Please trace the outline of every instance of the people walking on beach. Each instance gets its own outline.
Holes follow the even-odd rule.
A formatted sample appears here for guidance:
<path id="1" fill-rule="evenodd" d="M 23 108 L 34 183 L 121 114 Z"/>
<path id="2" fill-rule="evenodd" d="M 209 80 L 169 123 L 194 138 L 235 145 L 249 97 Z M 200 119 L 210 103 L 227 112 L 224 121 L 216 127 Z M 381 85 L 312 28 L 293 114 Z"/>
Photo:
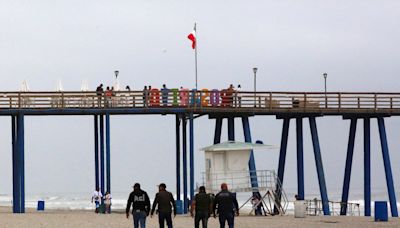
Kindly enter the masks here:
<path id="1" fill-rule="evenodd" d="M 110 192 L 107 191 L 105 194 L 104 200 L 105 208 L 105 213 L 106 213 L 110 214 L 111 212 L 111 206 L 112 194 L 111 196 Z"/>
<path id="2" fill-rule="evenodd" d="M 199 193 L 195 195 L 194 199 L 191 206 L 190 213 L 193 218 L 194 216 L 194 220 L 195 228 L 199 228 L 199 224 L 201 220 L 202 222 L 202 226 L 203 228 L 207 228 L 208 220 L 212 211 L 212 206 L 213 206 L 210 195 L 207 194 L 204 186 L 200 186 L 199 189 Z"/>
<path id="3" fill-rule="evenodd" d="M 162 182 L 159 186 L 159 191 L 156 195 L 153 204 L 151 212 L 151 218 L 153 215 L 156 207 L 158 204 L 158 209 L 157 209 L 160 228 L 164 228 L 164 221 L 166 221 L 168 228 L 172 228 L 173 227 L 172 222 L 172 205 L 174 209 L 173 211 L 174 215 L 175 218 L 176 214 L 176 205 L 175 201 L 171 192 L 166 191 L 166 185 Z"/>
<path id="4" fill-rule="evenodd" d="M 129 212 L 132 204 L 132 211 L 134 228 L 139 228 L 139 223 L 141 228 L 145 228 L 146 221 L 146 217 L 149 215 L 150 209 L 150 201 L 148 195 L 145 191 L 141 190 L 140 185 L 139 183 L 135 183 L 133 187 L 134 189 L 130 194 L 127 203 L 126 210 L 126 214 L 127 220 L 129 217 Z"/>
<path id="5" fill-rule="evenodd" d="M 233 193 L 232 193 L 228 191 L 228 187 L 226 183 L 222 183 L 224 184 L 221 184 L 221 190 L 215 197 L 213 205 L 213 210 L 214 218 L 216 218 L 216 214 L 215 212 L 217 208 L 217 210 L 218 215 L 219 219 L 220 227 L 223 228 L 225 227 L 225 221 L 227 221 L 229 228 L 233 228 L 234 226 L 234 219 L 235 213 L 237 217 L 239 214 L 239 208 L 237 200 Z"/>
<path id="6" fill-rule="evenodd" d="M 101 200 L 103 196 L 98 186 L 95 191 L 93 193 L 91 201 L 93 203 L 94 201 L 95 205 L 95 213 L 99 213 L 99 209 L 101 202 Z"/>

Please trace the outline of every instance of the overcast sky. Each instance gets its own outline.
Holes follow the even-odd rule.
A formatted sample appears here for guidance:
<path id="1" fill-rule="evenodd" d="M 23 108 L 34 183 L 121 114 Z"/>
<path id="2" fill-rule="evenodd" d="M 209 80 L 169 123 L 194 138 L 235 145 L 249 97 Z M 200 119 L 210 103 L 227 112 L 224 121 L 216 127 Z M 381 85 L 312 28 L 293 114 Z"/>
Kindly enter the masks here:
<path id="1" fill-rule="evenodd" d="M 328 91 L 366 91 L 399 92 L 400 31 L 400 1 L 174 1 L 92 1 L 22 1 L 0 0 L 0 91 L 17 91 L 23 80 L 27 80 L 32 91 L 55 90 L 57 80 L 62 80 L 65 90 L 79 90 L 81 81 L 87 80 L 93 90 L 99 83 L 112 84 L 114 70 L 120 70 L 120 80 L 123 85 L 129 84 L 132 89 L 142 89 L 144 85 L 161 86 L 164 82 L 169 87 L 194 87 L 194 56 L 187 35 L 192 31 L 194 22 L 198 25 L 198 54 L 199 88 L 226 88 L 230 83 L 241 84 L 244 90 L 253 90 L 253 67 L 258 67 L 257 88 L 264 91 L 323 91 L 323 73 L 328 72 Z M 25 143 L 26 165 L 26 195 L 39 193 L 72 192 L 90 192 L 94 189 L 93 117 L 58 116 L 54 117 L 26 117 Z M 139 181 L 148 191 L 154 191 L 157 183 L 166 182 L 170 190 L 175 191 L 175 116 L 111 116 L 112 187 L 114 191 L 130 191 L 132 183 Z M 328 193 L 340 192 L 343 180 L 349 122 L 338 117 L 317 118 Z M 10 117 L 0 117 L 0 193 L 10 194 L 12 190 Z M 264 116 L 250 119 L 253 139 L 262 139 L 264 143 L 280 145 L 282 120 Z M 213 143 L 214 122 L 205 117 L 195 120 L 196 181 L 200 182 L 200 172 L 204 171 L 204 154 L 198 149 Z M 372 120 L 372 192 L 385 191 L 385 179 L 376 121 Z M 391 117 L 386 122 L 395 187 L 400 188 L 400 168 L 399 117 Z M 308 123 L 304 122 L 306 194 L 319 191 Z M 351 192 L 362 192 L 363 171 L 362 127 L 358 128 L 351 187 Z M 296 189 L 295 139 L 293 123 L 289 140 L 285 187 Z M 257 169 L 277 169 L 278 151 L 256 153 Z M 237 140 L 243 140 L 240 123 L 237 119 Z M 226 140 L 226 126 L 224 126 L 222 140 Z"/>

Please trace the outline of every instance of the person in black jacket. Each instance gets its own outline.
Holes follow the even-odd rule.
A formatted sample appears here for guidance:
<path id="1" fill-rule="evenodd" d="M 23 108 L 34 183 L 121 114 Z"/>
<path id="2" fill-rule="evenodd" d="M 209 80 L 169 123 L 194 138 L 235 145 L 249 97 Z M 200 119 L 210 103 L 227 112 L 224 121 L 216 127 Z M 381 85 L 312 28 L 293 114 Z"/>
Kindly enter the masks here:
<path id="1" fill-rule="evenodd" d="M 140 185 L 139 183 L 135 183 L 133 187 L 134 191 L 130 193 L 127 203 L 126 210 L 126 214 L 127 220 L 129 217 L 129 213 L 131 205 L 132 203 L 132 212 L 133 216 L 134 228 L 139 228 L 139 222 L 141 227 L 141 228 L 145 228 L 146 218 L 149 214 L 150 210 L 150 201 L 147 193 L 144 191 L 140 189 Z"/>
<path id="2" fill-rule="evenodd" d="M 237 200 L 233 193 L 229 192 L 228 188 L 226 183 L 222 183 L 224 184 L 221 184 L 221 190 L 215 197 L 213 206 L 213 210 L 214 218 L 216 218 L 216 215 L 215 210 L 217 209 L 218 214 L 219 218 L 220 227 L 223 228 L 225 227 L 225 221 L 229 222 L 228 223 L 229 228 L 233 228 L 234 226 L 234 214 L 239 215 L 239 208 Z"/>
<path id="3" fill-rule="evenodd" d="M 174 218 L 176 215 L 176 205 L 175 201 L 171 192 L 166 191 L 166 185 L 162 182 L 159 186 L 159 191 L 156 195 L 153 204 L 151 212 L 151 218 L 153 215 L 156 207 L 158 204 L 158 211 L 157 209 L 159 220 L 159 224 L 160 228 L 164 228 L 164 221 L 166 221 L 168 228 L 173 228 L 171 215 L 172 213 L 172 205 L 174 209 Z"/>

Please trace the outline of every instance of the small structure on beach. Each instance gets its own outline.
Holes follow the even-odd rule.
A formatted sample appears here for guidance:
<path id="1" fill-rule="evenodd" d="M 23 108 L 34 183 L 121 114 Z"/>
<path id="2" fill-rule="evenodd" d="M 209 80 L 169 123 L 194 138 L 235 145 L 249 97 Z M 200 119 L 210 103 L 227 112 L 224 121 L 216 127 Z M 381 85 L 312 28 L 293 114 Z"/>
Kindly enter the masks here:
<path id="1" fill-rule="evenodd" d="M 256 197 L 259 201 L 259 202 L 265 206 L 265 214 L 273 214 L 275 213 L 273 209 L 275 206 L 279 209 L 279 213 L 284 213 L 286 206 L 281 204 L 282 194 L 283 190 L 274 170 L 249 170 L 249 162 L 251 150 L 260 149 L 266 150 L 277 149 L 277 146 L 230 141 L 213 145 L 202 149 L 205 153 L 205 171 L 203 174 L 203 181 L 207 190 L 214 193 L 219 192 L 221 183 L 227 183 L 231 192 L 248 192 L 252 193 L 250 198 L 245 203 L 245 204 L 251 201 Z M 279 197 L 274 193 L 279 192 Z"/>

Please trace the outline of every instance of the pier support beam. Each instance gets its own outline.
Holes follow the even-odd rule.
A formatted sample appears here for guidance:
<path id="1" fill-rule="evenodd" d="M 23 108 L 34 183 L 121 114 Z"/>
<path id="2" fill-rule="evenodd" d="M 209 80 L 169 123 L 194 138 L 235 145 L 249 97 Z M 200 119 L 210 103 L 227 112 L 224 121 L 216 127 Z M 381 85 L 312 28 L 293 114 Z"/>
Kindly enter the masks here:
<path id="1" fill-rule="evenodd" d="M 283 186 L 284 176 L 286 157 L 287 151 L 288 135 L 290 123 L 290 118 L 283 118 L 283 123 L 281 139 L 280 150 L 278 168 L 278 181 L 279 181 L 281 186 Z M 279 186 L 279 183 L 277 183 L 276 189 L 277 195 L 278 204 L 280 204 L 282 194 L 281 190 L 283 189 Z M 274 207 L 274 213 L 276 214 L 280 214 L 278 209 L 275 205 Z"/>
<path id="2" fill-rule="evenodd" d="M 389 197 L 391 211 L 392 217 L 398 217 L 397 203 L 394 188 L 392 173 L 390 159 L 387 141 L 384 119 L 382 117 L 378 117 L 378 123 L 380 138 L 382 150 L 385 172 L 387 186 Z"/>
<path id="3" fill-rule="evenodd" d="M 180 167 L 181 163 L 180 162 L 180 157 L 181 159 L 180 152 L 180 119 L 179 115 L 176 115 L 176 137 L 176 188 L 177 200 L 181 200 L 181 184 Z"/>
<path id="4" fill-rule="evenodd" d="M 304 189 L 304 165 L 303 144 L 303 125 L 302 118 L 296 118 L 296 132 L 297 152 L 297 175 L 298 185 L 297 183 L 298 191 L 298 199 L 300 200 L 304 200 L 304 194 L 305 196 Z"/>
<path id="5" fill-rule="evenodd" d="M 24 114 L 19 114 L 16 116 L 12 116 L 12 141 L 13 145 L 12 147 L 13 153 L 12 157 L 13 163 L 13 213 L 25 213 L 25 193 L 24 160 Z"/>
<path id="6" fill-rule="evenodd" d="M 19 157 L 18 153 L 17 134 L 17 120 L 16 116 L 11 116 L 12 125 L 11 123 L 12 131 L 12 161 L 13 181 L 13 213 L 20 213 L 20 192 L 18 166 Z"/>
<path id="7" fill-rule="evenodd" d="M 217 117 L 216 120 L 216 124 L 214 136 L 214 144 L 219 144 L 221 140 L 221 135 L 223 119 L 221 117 Z"/>
<path id="8" fill-rule="evenodd" d="M 371 160 L 370 149 L 370 118 L 364 118 L 364 206 L 364 215 L 367 216 L 371 216 L 371 163 L 370 158 Z"/>
<path id="9" fill-rule="evenodd" d="M 186 115 L 183 115 L 182 118 L 182 131 L 183 151 L 183 198 L 183 207 L 184 205 L 183 212 L 185 214 L 187 214 L 188 210 L 188 205 L 187 194 L 188 196 L 187 187 L 187 126 Z"/>
<path id="10" fill-rule="evenodd" d="M 353 158 L 354 146 L 357 123 L 357 119 L 356 118 L 352 118 L 351 120 L 348 145 L 347 153 L 345 170 L 343 187 L 342 192 L 342 197 L 341 201 L 342 203 L 341 208 L 340 215 L 346 215 L 347 213 L 347 206 L 349 191 L 352 164 Z"/>
<path id="11" fill-rule="evenodd" d="M 278 168 L 278 175 L 279 181 L 280 181 L 282 185 L 284 180 L 284 175 L 286 158 L 287 148 L 288 138 L 289 126 L 290 122 L 290 118 L 284 118 L 283 120 L 283 124 L 281 140 L 280 150 Z"/>
<path id="12" fill-rule="evenodd" d="M 105 117 L 106 117 L 106 132 L 105 130 L 106 136 L 106 191 L 110 193 L 111 193 L 111 162 L 110 151 L 111 147 L 110 142 L 110 115 L 107 113 Z"/>
<path id="13" fill-rule="evenodd" d="M 258 182 L 256 168 L 255 160 L 253 150 L 250 153 L 248 164 L 250 174 L 250 178 L 251 184 L 253 191 L 253 195 L 255 194 L 259 195 L 258 186 Z M 249 123 L 249 119 L 246 115 L 246 117 L 242 117 L 242 122 L 244 134 L 245 142 L 251 143 L 252 141 L 250 127 Z M 254 190 L 257 189 L 256 191 Z"/>
<path id="14" fill-rule="evenodd" d="M 309 117 L 310 127 L 313 145 L 314 151 L 315 160 L 317 171 L 320 189 L 320 192 L 321 196 L 324 215 L 330 215 L 329 203 L 327 193 L 325 180 L 323 166 L 320 148 L 317 129 L 315 118 L 316 117 Z"/>
<path id="15" fill-rule="evenodd" d="M 104 152 L 105 147 L 104 142 L 104 115 L 100 115 L 100 189 L 103 194 L 106 192 L 104 192 L 105 188 L 105 184 L 104 161 Z M 103 200 L 102 201 L 103 203 Z"/>
<path id="16" fill-rule="evenodd" d="M 94 152 L 95 170 L 95 189 L 99 188 L 99 121 L 99 117 L 98 115 L 94 115 Z"/>
<path id="17" fill-rule="evenodd" d="M 194 197 L 194 156 L 194 122 L 193 113 L 190 113 L 189 116 L 189 139 L 190 155 L 189 153 L 190 163 L 190 200 L 192 201 Z"/>
<path id="18" fill-rule="evenodd" d="M 235 132 L 234 117 L 228 117 L 228 140 L 231 141 L 235 141 Z"/>

